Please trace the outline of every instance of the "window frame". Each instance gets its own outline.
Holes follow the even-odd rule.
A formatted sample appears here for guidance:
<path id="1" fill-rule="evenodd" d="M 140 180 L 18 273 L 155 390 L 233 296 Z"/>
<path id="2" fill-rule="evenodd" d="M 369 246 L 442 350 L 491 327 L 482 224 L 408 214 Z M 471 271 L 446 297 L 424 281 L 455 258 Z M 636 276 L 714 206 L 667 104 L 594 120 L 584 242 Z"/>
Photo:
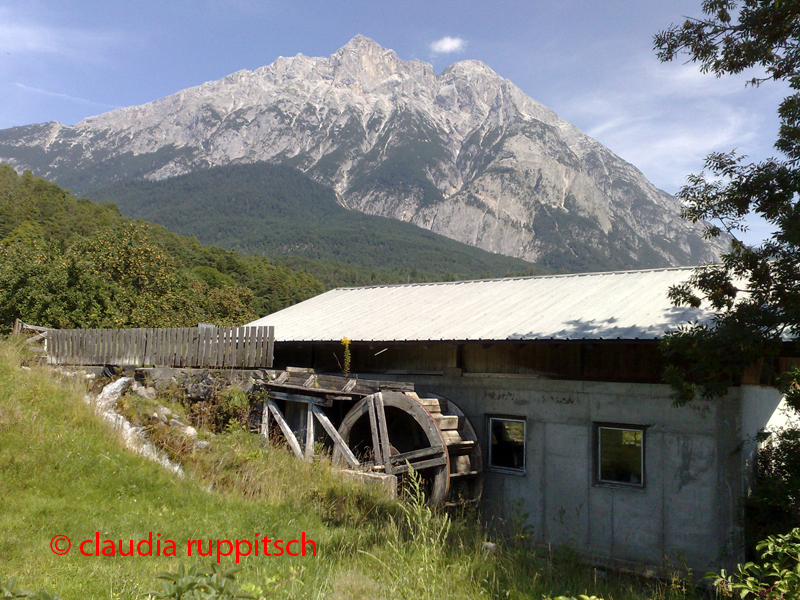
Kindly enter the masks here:
<path id="1" fill-rule="evenodd" d="M 487 434 L 487 456 L 486 467 L 488 471 L 519 476 L 526 476 L 527 472 L 527 420 L 525 417 L 501 414 L 486 414 Z M 492 427 L 493 421 L 509 421 L 523 424 L 523 439 L 522 468 L 505 467 L 492 464 Z"/>
<path id="2" fill-rule="evenodd" d="M 593 481 L 595 486 L 620 488 L 643 491 L 647 488 L 646 453 L 647 425 L 627 423 L 594 422 L 593 467 Z M 601 429 L 609 429 L 625 431 L 633 431 L 641 433 L 641 448 L 640 453 L 641 475 L 641 483 L 635 483 L 607 480 L 601 478 L 601 460 L 602 456 L 601 437 Z"/>

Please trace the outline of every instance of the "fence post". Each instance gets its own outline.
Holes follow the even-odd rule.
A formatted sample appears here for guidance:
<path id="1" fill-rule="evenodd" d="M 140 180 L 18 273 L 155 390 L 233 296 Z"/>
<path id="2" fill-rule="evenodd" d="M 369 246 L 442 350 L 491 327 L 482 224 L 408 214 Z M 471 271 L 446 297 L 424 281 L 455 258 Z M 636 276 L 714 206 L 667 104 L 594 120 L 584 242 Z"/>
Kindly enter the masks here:
<path id="1" fill-rule="evenodd" d="M 14 324 L 12 332 L 15 336 L 21 333 L 22 327 L 22 321 L 18 318 L 16 318 Z"/>

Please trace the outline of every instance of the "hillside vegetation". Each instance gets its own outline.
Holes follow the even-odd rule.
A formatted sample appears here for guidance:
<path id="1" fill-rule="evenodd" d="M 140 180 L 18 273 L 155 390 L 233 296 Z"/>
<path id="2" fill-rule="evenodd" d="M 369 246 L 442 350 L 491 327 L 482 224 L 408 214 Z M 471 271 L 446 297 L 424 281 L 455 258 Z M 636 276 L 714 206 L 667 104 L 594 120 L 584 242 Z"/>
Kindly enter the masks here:
<path id="1" fill-rule="evenodd" d="M 236 326 L 323 292 L 323 284 L 307 273 L 278 265 L 264 257 L 246 256 L 228 250 L 201 245 L 196 239 L 180 236 L 160 227 L 122 216 L 115 206 L 77 198 L 57 185 L 26 172 L 20 176 L 9 165 L 0 165 L 0 329 L 8 329 L 16 318 L 39 325 L 64 328 L 77 327 L 195 326 L 200 321 Z"/>
<path id="2" fill-rule="evenodd" d="M 211 442 L 207 449 L 181 449 L 187 475 L 183 480 L 160 466 L 124 449 L 116 432 L 102 422 L 83 401 L 84 390 L 71 377 L 68 383 L 58 382 L 44 367 L 19 368 L 25 357 L 17 345 L 0 340 L 0 498 L 0 591 L 13 578 L 20 589 L 45 589 L 65 600 L 107 599 L 128 600 L 147 598 L 146 590 L 161 589 L 156 573 L 216 562 L 216 558 L 187 558 L 187 540 L 247 540 L 259 536 L 290 541 L 304 534 L 316 543 L 318 556 L 250 556 L 240 559 L 237 580 L 256 598 L 408 599 L 535 598 L 593 593 L 608 599 L 648 598 L 667 599 L 688 597 L 684 582 L 645 582 L 583 567 L 570 558 L 570 552 L 536 553 L 524 544 L 526 531 L 517 524 L 514 538 L 499 541 L 495 551 L 483 549 L 487 533 L 469 522 L 429 511 L 421 502 L 399 503 L 342 480 L 323 458 L 310 463 L 298 461 L 283 447 L 265 447 L 259 436 L 248 434 L 231 422 L 224 432 L 213 435 L 200 427 L 200 437 Z M 152 556 L 95 556 L 95 539 L 129 542 L 149 539 L 175 541 L 177 556 L 156 556 L 155 541 Z M 69 536 L 72 546 L 66 555 L 51 552 L 51 539 L 57 535 Z M 144 400 L 134 395 L 122 397 L 129 411 Z M 219 558 L 222 568 L 237 566 L 233 556 Z M 88 556 L 80 554 L 80 542 L 89 539 Z M 178 411 L 183 409 L 166 399 L 158 399 Z"/>
<path id="3" fill-rule="evenodd" d="M 332 189 L 317 183 L 295 168 L 265 163 L 215 167 L 160 181 L 132 180 L 90 192 L 90 197 L 98 201 L 112 201 L 124 214 L 158 223 L 181 234 L 195 236 L 203 242 L 247 253 L 304 259 L 303 268 L 325 279 L 325 265 L 314 261 L 334 261 L 362 269 L 379 270 L 378 282 L 388 282 L 388 274 L 394 272 L 394 282 L 444 280 L 538 274 L 543 271 L 532 263 L 474 248 L 405 222 L 348 210 L 339 204 Z"/>

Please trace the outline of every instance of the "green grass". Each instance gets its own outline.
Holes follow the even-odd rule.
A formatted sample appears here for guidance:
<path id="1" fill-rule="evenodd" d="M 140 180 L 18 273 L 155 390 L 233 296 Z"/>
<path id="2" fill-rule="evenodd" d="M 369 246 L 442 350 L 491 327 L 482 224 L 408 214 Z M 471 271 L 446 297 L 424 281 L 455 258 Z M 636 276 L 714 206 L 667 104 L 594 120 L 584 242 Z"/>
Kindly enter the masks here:
<path id="1" fill-rule="evenodd" d="M 682 583 L 649 582 L 610 574 L 603 576 L 583 565 L 568 551 L 534 552 L 521 540 L 500 541 L 494 553 L 481 548 L 488 534 L 468 519 L 454 519 L 431 511 L 419 500 L 402 503 L 383 498 L 377 492 L 343 481 L 324 459 L 308 463 L 298 461 L 281 447 L 264 448 L 259 438 L 231 426 L 222 434 L 201 433 L 212 445 L 205 451 L 177 447 L 173 454 L 182 457 L 187 476 L 184 480 L 124 449 L 116 433 L 100 421 L 83 402 L 84 389 L 74 381 L 57 381 L 45 367 L 19 368 L 25 354 L 16 344 L 0 341 L 0 579 L 15 578 L 20 589 L 46 589 L 65 600 L 95 598 L 122 599 L 146 598 L 145 591 L 160 588 L 154 574 L 210 561 L 186 558 L 187 539 L 253 539 L 255 534 L 288 540 L 305 534 L 317 543 L 317 557 L 246 557 L 236 580 L 264 598 L 394 599 L 539 598 L 562 595 L 594 594 L 609 600 L 636 598 L 678 599 L 687 597 Z M 80 555 L 77 545 L 98 533 L 101 540 L 141 540 L 151 533 L 176 542 L 178 556 L 89 557 Z M 67 535 L 73 542 L 69 554 L 59 557 L 49 550 L 52 536 Z M 146 415 L 154 406 L 133 396 L 122 403 L 131 414 Z M 222 558 L 222 567 L 234 566 L 233 558 Z"/>

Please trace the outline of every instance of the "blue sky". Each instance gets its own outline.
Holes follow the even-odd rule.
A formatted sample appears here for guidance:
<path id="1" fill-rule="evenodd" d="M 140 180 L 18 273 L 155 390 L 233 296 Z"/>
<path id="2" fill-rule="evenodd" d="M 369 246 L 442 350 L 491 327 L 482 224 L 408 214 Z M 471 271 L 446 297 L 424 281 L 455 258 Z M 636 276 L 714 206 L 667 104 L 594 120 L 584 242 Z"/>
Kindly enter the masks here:
<path id="1" fill-rule="evenodd" d="M 478 59 L 636 166 L 657 186 L 673 194 L 685 181 L 686 174 L 701 171 L 706 153 L 735 148 L 755 160 L 771 156 L 778 125 L 776 109 L 785 89 L 771 82 L 758 89 L 744 87 L 748 76 L 718 79 L 700 73 L 696 66 L 678 63 L 660 64 L 652 48 L 652 35 L 689 15 L 698 16 L 700 0 L 655 1 L 583 0 L 479 2 L 362 0 L 337 2 L 230 0 L 137 0 L 129 3 L 104 0 L 0 0 L 0 128 L 54 120 L 69 124 L 116 107 L 141 104 L 242 69 L 251 70 L 272 62 L 279 56 L 329 56 L 359 32 L 392 49 L 403 59 L 418 58 L 432 63 L 438 72 L 457 60 Z M 754 222 L 753 239 L 762 233 Z"/>

